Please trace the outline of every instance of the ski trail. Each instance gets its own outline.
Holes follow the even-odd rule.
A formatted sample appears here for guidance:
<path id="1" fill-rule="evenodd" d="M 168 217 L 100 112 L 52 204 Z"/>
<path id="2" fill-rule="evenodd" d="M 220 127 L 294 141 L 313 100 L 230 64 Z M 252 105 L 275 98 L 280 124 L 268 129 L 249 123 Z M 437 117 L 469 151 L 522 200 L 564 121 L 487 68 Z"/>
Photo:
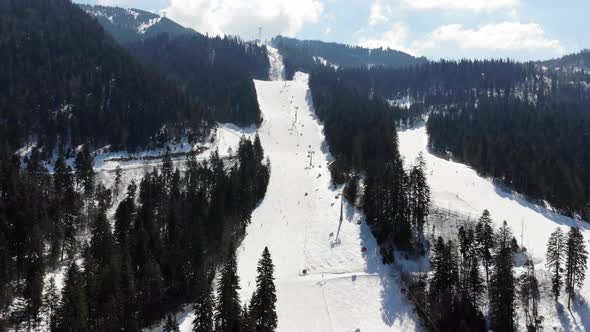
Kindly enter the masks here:
<path id="1" fill-rule="evenodd" d="M 258 130 L 265 153 L 271 160 L 271 177 L 265 198 L 253 213 L 252 222 L 248 227 L 246 236 L 237 252 L 241 290 L 240 295 L 243 302 L 248 302 L 255 288 L 257 262 L 264 247 L 268 245 L 275 267 L 275 283 L 277 290 L 278 331 L 408 331 L 421 330 L 412 306 L 400 293 L 399 277 L 390 266 L 383 265 L 373 236 L 364 222 L 364 215 L 345 201 L 343 212 L 344 217 L 339 244 L 334 243 L 334 236 L 338 228 L 340 213 L 340 187 L 333 188 L 327 164 L 332 158 L 323 137 L 322 128 L 312 109 L 307 74 L 297 73 L 293 81 L 255 81 L 259 103 L 265 121 Z M 309 153 L 313 153 L 313 164 L 309 167 Z M 368 248 L 366 254 L 361 251 L 362 247 Z"/>

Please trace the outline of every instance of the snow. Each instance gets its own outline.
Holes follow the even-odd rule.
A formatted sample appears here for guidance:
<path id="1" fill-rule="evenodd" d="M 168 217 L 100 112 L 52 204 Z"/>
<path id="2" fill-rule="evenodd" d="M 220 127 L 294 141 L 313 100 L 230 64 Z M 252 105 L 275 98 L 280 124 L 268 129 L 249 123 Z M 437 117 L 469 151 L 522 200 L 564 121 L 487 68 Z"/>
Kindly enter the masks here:
<path id="1" fill-rule="evenodd" d="M 137 28 L 138 33 L 143 34 L 145 34 L 147 30 L 156 24 L 160 22 L 161 18 L 162 17 L 158 17 L 150 19 L 148 21 L 144 22 L 141 23 Z"/>
<path id="2" fill-rule="evenodd" d="M 139 13 L 135 11 L 130 9 L 126 9 L 126 11 L 129 15 L 133 16 L 136 21 L 139 15 L 140 15 Z"/>
<path id="3" fill-rule="evenodd" d="M 479 217 L 484 209 L 488 209 L 497 227 L 506 220 L 516 238 L 520 240 L 521 230 L 524 238 L 524 245 L 532 256 L 536 266 L 537 276 L 542 286 L 542 298 L 540 312 L 545 318 L 544 325 L 546 329 L 555 327 L 557 331 L 582 330 L 590 330 L 590 308 L 587 303 L 590 292 L 590 278 L 587 278 L 581 291 L 581 295 L 573 306 L 571 313 L 553 302 L 550 292 L 550 280 L 545 269 L 545 258 L 546 244 L 550 234 L 557 226 L 562 227 L 565 232 L 572 226 L 579 226 L 586 239 L 590 239 L 590 227 L 587 223 L 569 218 L 544 207 L 532 203 L 521 196 L 495 184 L 492 180 L 480 177 L 470 166 L 440 158 L 430 153 L 427 148 L 428 138 L 425 126 L 421 126 L 399 132 L 400 152 L 407 162 L 413 162 L 421 151 L 424 155 L 428 168 L 428 179 L 431 189 L 434 207 L 457 212 L 472 219 Z M 519 308 L 519 321 L 524 331 L 524 314 Z M 560 303 L 567 304 L 566 298 L 562 297 Z"/>
<path id="4" fill-rule="evenodd" d="M 328 61 L 324 58 L 319 56 L 314 56 L 313 59 L 315 63 L 318 63 L 324 66 L 331 67 L 334 69 L 338 69 L 339 67 L 339 66 Z"/>
<path id="5" fill-rule="evenodd" d="M 405 109 L 409 109 L 413 103 L 413 102 L 412 98 L 408 95 L 402 97 L 394 99 L 388 99 L 387 102 L 392 106 L 394 106 Z"/>
<path id="6" fill-rule="evenodd" d="M 285 74 L 285 70 L 284 66 L 283 59 L 278 50 L 270 45 L 266 45 L 268 57 L 269 58 L 270 66 L 269 76 L 270 80 L 275 81 L 284 80 L 286 75 Z"/>
<path id="7" fill-rule="evenodd" d="M 185 154 L 192 151 L 205 150 L 196 156 L 198 160 L 208 159 L 213 151 L 218 150 L 221 157 L 228 157 L 230 149 L 235 152 L 242 136 L 247 137 L 253 136 L 256 130 L 255 126 L 245 127 L 239 127 L 232 124 L 218 124 L 215 131 L 212 135 L 210 142 L 202 142 L 194 144 L 188 143 L 186 139 L 176 142 L 171 142 L 167 144 L 172 154 L 178 153 Z M 110 151 L 105 147 L 104 152 L 100 150 L 95 152 L 95 170 L 100 171 L 114 171 L 118 165 L 124 169 L 143 167 L 147 165 L 157 165 L 161 163 L 161 159 L 152 159 L 164 155 L 166 150 L 165 148 L 146 150 L 134 153 L 126 151 Z M 184 155 L 172 159 L 175 161 L 184 161 L 187 157 Z"/>

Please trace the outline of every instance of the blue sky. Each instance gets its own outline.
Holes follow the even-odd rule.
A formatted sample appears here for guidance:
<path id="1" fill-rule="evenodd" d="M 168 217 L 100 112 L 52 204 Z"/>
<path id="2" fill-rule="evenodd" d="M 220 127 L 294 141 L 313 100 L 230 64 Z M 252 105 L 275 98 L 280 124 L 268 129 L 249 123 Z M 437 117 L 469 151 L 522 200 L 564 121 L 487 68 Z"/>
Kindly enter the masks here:
<path id="1" fill-rule="evenodd" d="M 519 60 L 542 59 L 555 57 L 590 47 L 590 19 L 590 0 L 454 0 L 77 0 L 86 3 L 138 8 L 159 13 L 165 12 L 168 17 L 204 33 L 215 34 L 237 34 L 248 40 L 257 36 L 257 27 L 262 26 L 265 37 L 281 34 L 306 39 L 317 39 L 373 47 L 389 47 L 433 59 L 446 58 L 491 58 L 508 57 Z"/>

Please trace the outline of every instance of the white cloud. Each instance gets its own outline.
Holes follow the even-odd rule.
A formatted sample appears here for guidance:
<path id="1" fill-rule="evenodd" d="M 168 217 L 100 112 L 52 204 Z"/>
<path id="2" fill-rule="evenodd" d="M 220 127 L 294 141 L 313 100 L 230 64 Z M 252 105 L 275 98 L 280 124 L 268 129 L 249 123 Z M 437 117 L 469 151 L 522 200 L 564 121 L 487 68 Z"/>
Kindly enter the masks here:
<path id="1" fill-rule="evenodd" d="M 389 15 L 391 15 L 391 6 L 385 5 L 379 1 L 375 1 L 371 6 L 370 11 L 369 20 L 368 22 L 369 26 L 374 26 L 385 23 L 389 21 Z"/>
<path id="2" fill-rule="evenodd" d="M 330 27 L 326 27 L 324 30 L 324 34 L 327 35 L 331 34 L 332 30 L 332 28 Z"/>
<path id="3" fill-rule="evenodd" d="M 520 0 L 402 0 L 407 4 L 415 9 L 424 10 L 452 10 L 459 11 L 482 12 L 492 12 L 500 10 L 510 9 L 518 6 Z"/>
<path id="4" fill-rule="evenodd" d="M 533 23 L 507 22 L 484 25 L 474 29 L 466 28 L 459 24 L 452 24 L 441 26 L 409 43 L 409 31 L 406 25 L 402 23 L 395 23 L 380 36 L 373 38 L 359 38 L 358 45 L 370 48 L 388 48 L 402 51 L 414 55 L 427 55 L 433 58 L 444 57 L 451 55 L 451 57 L 508 57 L 527 58 L 538 53 L 560 55 L 565 52 L 559 40 L 548 37 L 540 25 Z"/>
<path id="5" fill-rule="evenodd" d="M 408 30 L 404 23 L 396 22 L 384 33 L 380 37 L 374 38 L 365 38 L 360 40 L 359 45 L 364 47 L 371 48 L 388 48 L 405 52 L 413 55 L 416 53 L 406 46 L 407 39 L 408 35 Z"/>
<path id="6" fill-rule="evenodd" d="M 453 24 L 441 26 L 429 33 L 423 41 L 419 41 L 412 44 L 413 48 L 423 51 L 429 49 L 435 49 L 444 46 L 457 46 L 464 50 L 518 51 L 525 50 L 529 51 L 538 50 L 552 51 L 557 54 L 565 52 L 559 40 L 548 38 L 540 25 L 533 23 L 506 22 L 484 25 L 475 29 L 467 29 L 459 24 Z"/>
<path id="7" fill-rule="evenodd" d="M 258 33 L 258 27 L 263 27 L 263 35 L 270 36 L 280 34 L 292 36 L 302 28 L 305 23 L 317 22 L 323 12 L 324 7 L 321 0 L 251 0 L 247 1 L 241 0 L 171 0 L 169 6 L 163 10 L 172 19 L 182 24 L 190 27 L 202 33 L 208 33 L 212 35 L 220 35 L 224 34 L 239 35 L 246 39 L 254 38 Z"/>

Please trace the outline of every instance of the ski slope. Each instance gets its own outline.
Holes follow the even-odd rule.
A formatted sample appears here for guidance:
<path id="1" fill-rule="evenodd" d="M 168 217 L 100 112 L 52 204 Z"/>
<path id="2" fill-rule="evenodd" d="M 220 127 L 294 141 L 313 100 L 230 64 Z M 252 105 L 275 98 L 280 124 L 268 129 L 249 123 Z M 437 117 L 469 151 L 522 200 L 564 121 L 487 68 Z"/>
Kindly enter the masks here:
<path id="1" fill-rule="evenodd" d="M 377 245 L 364 221 L 364 215 L 345 202 L 343 210 L 343 220 L 339 236 L 336 241 L 340 212 L 339 188 L 333 188 L 327 166 L 332 158 L 322 133 L 322 127 L 312 110 L 307 74 L 297 73 L 293 81 L 255 81 L 259 102 L 264 120 L 258 132 L 265 152 L 271 160 L 271 178 L 265 198 L 253 213 L 246 237 L 237 251 L 238 266 L 241 288 L 240 295 L 243 302 L 248 302 L 255 288 L 256 268 L 264 247 L 268 245 L 275 267 L 277 298 L 278 331 L 412 331 L 420 329 L 413 308 L 401 293 L 398 279 L 389 266 L 384 266 L 376 251 Z M 362 252 L 363 247 L 367 247 L 367 253 Z"/>
<path id="2" fill-rule="evenodd" d="M 520 195 L 510 192 L 487 179 L 481 177 L 469 166 L 440 158 L 427 151 L 428 136 L 425 125 L 399 132 L 400 152 L 407 162 L 413 162 L 420 152 L 424 154 L 428 169 L 428 182 L 431 188 L 432 200 L 435 206 L 475 218 L 479 217 L 484 209 L 489 209 L 497 228 L 506 220 L 520 244 L 521 231 L 524 245 L 532 256 L 536 266 L 537 276 L 542 287 L 540 314 L 545 316 L 545 330 L 568 331 L 590 331 L 590 309 L 586 300 L 590 294 L 590 276 L 586 281 L 581 291 L 582 296 L 572 306 L 572 312 L 567 311 L 567 299 L 563 295 L 560 301 L 564 306 L 554 304 L 550 292 L 550 279 L 545 270 L 545 255 L 547 241 L 551 232 L 559 225 L 566 233 L 571 226 L 577 225 L 582 231 L 586 240 L 590 240 L 590 228 L 588 224 L 559 214 L 550 209 L 533 204 Z M 519 321 L 524 325 L 524 314 L 519 307 Z M 517 267 L 516 273 L 521 273 Z M 586 246 L 590 249 L 590 243 Z"/>

